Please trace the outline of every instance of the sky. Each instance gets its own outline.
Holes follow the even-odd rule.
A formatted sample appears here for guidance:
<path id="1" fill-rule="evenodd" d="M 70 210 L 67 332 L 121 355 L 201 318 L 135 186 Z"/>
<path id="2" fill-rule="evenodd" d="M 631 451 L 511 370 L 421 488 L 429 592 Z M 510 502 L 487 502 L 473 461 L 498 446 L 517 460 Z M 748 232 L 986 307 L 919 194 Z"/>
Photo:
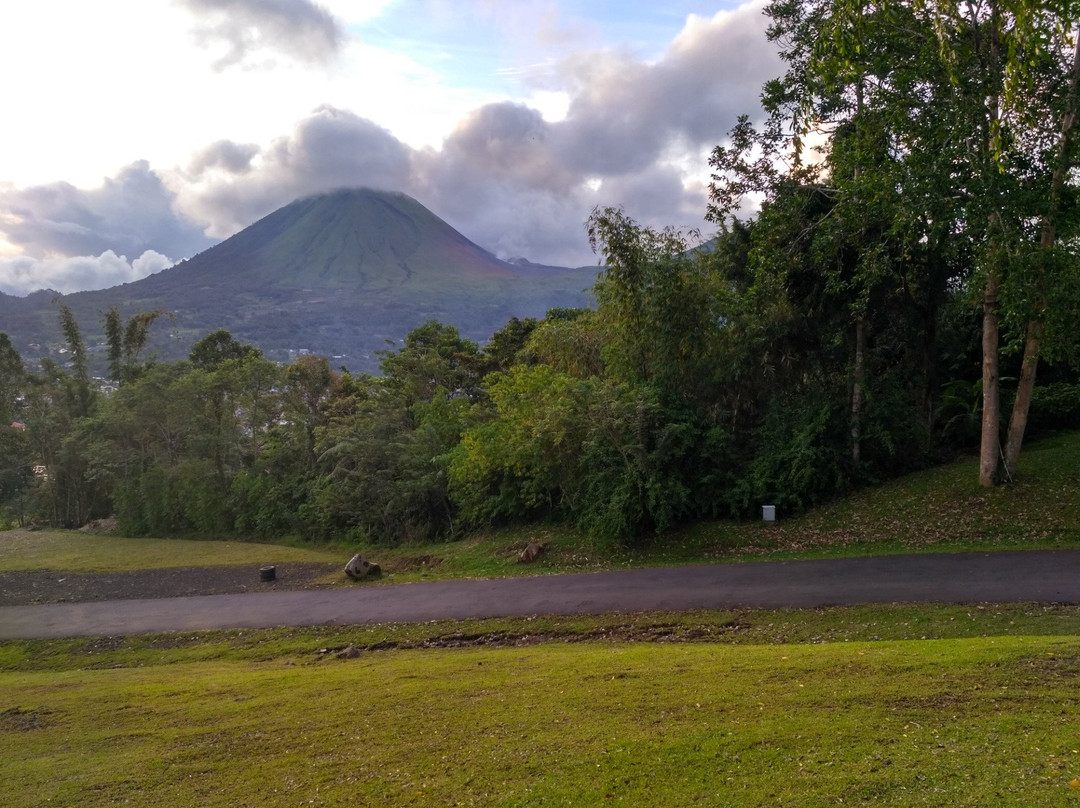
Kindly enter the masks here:
<path id="1" fill-rule="evenodd" d="M 640 224 L 703 230 L 709 177 L 708 156 L 741 114 L 759 117 L 761 84 L 782 72 L 774 47 L 766 41 L 762 2 L 594 0 L 38 0 L 5 4 L 0 13 L 0 111 L 0 293 L 23 295 L 43 287 L 65 293 L 131 282 L 206 249 L 297 198 L 348 186 L 407 192 L 473 241 L 500 256 L 562 266 L 593 264 L 583 225 L 593 206 L 620 206 Z"/>

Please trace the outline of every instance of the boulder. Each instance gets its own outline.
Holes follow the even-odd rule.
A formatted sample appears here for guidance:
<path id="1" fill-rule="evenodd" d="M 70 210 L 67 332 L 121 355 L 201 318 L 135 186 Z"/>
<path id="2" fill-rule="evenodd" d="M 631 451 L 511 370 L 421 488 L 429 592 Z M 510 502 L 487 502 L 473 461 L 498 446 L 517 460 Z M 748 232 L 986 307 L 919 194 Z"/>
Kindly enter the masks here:
<path id="1" fill-rule="evenodd" d="M 540 554 L 544 551 L 545 547 L 542 545 L 532 541 L 529 541 L 524 549 L 518 554 L 518 563 L 531 563 L 537 559 Z"/>
<path id="2" fill-rule="evenodd" d="M 356 554 L 350 560 L 345 567 L 345 572 L 348 577 L 354 580 L 360 580 L 366 577 L 373 577 L 381 574 L 381 569 L 379 565 L 364 559 L 360 554 Z"/>

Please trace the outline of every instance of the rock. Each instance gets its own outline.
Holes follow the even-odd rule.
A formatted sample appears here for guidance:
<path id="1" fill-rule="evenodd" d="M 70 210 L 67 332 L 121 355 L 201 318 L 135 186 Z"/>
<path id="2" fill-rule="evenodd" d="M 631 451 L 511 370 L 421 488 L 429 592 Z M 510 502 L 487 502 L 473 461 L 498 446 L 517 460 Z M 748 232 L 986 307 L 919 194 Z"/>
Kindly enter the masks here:
<path id="1" fill-rule="evenodd" d="M 352 645 L 351 644 L 337 653 L 336 657 L 340 659 L 353 659 L 361 656 L 361 651 Z"/>
<path id="2" fill-rule="evenodd" d="M 537 559 L 540 554 L 544 551 L 545 547 L 533 541 L 529 541 L 524 549 L 518 554 L 518 563 L 531 563 Z"/>
<path id="3" fill-rule="evenodd" d="M 364 559 L 360 554 L 355 554 L 345 567 L 345 572 L 348 577 L 354 580 L 360 580 L 366 577 L 374 577 L 381 574 L 381 569 L 379 565 Z"/>

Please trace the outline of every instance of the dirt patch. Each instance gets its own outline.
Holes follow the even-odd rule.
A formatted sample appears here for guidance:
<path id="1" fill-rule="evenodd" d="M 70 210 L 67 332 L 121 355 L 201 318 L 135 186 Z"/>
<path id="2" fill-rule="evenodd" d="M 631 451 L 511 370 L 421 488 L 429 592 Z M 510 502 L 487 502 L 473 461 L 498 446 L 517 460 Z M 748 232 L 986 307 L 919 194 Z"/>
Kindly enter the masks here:
<path id="1" fill-rule="evenodd" d="M 28 732 L 47 728 L 50 711 L 44 710 L 23 710 L 18 707 L 14 707 L 0 712 L 0 730 L 20 732 Z"/>
<path id="2" fill-rule="evenodd" d="M 100 573 L 65 573 L 57 570 L 0 572 L 0 606 L 193 596 L 202 595 L 332 588 L 346 584 L 341 565 L 334 563 L 296 563 L 276 564 L 276 581 L 261 582 L 259 567 L 243 565 L 181 568 Z"/>
<path id="3" fill-rule="evenodd" d="M 313 654 L 320 659 L 353 658 L 365 652 L 438 648 L 439 649 L 475 647 L 522 647 L 552 643 L 606 642 L 624 643 L 629 642 L 674 643 L 699 642 L 716 642 L 749 629 L 749 623 L 732 620 L 713 625 L 687 625 L 676 623 L 639 624 L 635 621 L 592 629 L 555 628 L 530 632 L 498 631 L 470 633 L 454 631 L 406 640 L 384 640 L 368 643 L 362 641 L 320 648 Z M 358 653 L 342 656 L 349 648 Z"/>

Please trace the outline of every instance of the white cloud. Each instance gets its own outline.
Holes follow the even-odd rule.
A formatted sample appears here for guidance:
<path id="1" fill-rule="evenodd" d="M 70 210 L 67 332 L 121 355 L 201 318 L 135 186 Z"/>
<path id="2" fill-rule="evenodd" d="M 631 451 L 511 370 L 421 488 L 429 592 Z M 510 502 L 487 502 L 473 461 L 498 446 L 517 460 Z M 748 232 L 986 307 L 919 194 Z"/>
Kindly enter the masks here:
<path id="1" fill-rule="evenodd" d="M 214 69 L 219 70 L 243 64 L 253 56 L 276 52 L 304 62 L 325 63 L 331 60 L 341 48 L 345 34 L 343 25 L 326 9 L 308 0 L 175 0 L 178 4 L 187 8 L 196 15 L 194 34 L 199 45 L 224 45 L 224 52 L 214 62 Z"/>
<path id="2" fill-rule="evenodd" d="M 171 266 L 174 262 L 164 255 L 149 249 L 130 263 L 126 257 L 108 250 L 97 256 L 85 256 L 39 259 L 24 256 L 12 258 L 0 258 L 0 292 L 22 296 L 41 289 L 53 290 L 65 294 L 82 290 L 107 288 L 141 279 Z"/>
<path id="3" fill-rule="evenodd" d="M 28 255 L 40 258 L 56 256 L 97 255 L 108 250 L 137 255 L 151 249 L 186 257 L 208 247 L 211 243 L 194 223 L 179 218 L 173 210 L 174 196 L 145 161 L 139 161 L 120 170 L 115 177 L 108 178 L 98 187 L 85 190 L 63 182 L 20 189 L 9 186 L 0 187 L 0 230 L 8 244 L 17 245 Z"/>

